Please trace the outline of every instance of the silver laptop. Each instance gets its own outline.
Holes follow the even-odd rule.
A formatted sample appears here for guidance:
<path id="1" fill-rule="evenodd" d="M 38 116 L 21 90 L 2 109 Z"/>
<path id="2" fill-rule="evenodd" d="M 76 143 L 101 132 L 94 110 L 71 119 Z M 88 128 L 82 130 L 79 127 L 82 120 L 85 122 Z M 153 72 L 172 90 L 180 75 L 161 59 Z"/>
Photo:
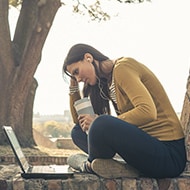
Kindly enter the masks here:
<path id="1" fill-rule="evenodd" d="M 44 165 L 38 166 L 40 165 L 35 166 L 31 166 L 24 155 L 20 145 L 14 132 L 11 126 L 3 126 L 3 130 L 5 133 L 7 137 L 13 151 L 20 167 L 22 171 L 21 175 L 22 177 L 27 179 L 34 178 L 53 179 L 66 179 L 72 177 L 74 173 L 73 172 L 69 167 L 68 165 Z"/>

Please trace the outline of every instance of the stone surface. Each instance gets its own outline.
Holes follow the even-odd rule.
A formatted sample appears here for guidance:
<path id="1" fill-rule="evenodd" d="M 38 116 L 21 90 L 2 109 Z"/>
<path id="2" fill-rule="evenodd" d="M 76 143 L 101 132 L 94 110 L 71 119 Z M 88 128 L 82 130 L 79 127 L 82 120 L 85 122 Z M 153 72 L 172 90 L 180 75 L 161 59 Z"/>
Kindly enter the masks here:
<path id="1" fill-rule="evenodd" d="M 181 177 L 170 179 L 162 179 L 158 180 L 150 178 L 131 178 L 109 179 L 104 179 L 92 174 L 88 174 L 76 173 L 73 178 L 65 179 L 67 180 L 59 179 L 53 179 L 49 180 L 39 179 L 23 179 L 20 175 L 20 168 L 14 164 L 8 165 L 0 165 L 0 190 L 190 190 L 190 174 L 188 171 L 183 173 Z"/>

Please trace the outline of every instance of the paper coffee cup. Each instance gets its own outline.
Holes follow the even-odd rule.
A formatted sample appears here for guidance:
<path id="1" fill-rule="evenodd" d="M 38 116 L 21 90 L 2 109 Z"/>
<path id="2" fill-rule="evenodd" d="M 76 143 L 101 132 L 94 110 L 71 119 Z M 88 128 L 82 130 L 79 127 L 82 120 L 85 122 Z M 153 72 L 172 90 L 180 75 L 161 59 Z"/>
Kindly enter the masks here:
<path id="1" fill-rule="evenodd" d="M 75 100 L 74 106 L 78 114 L 78 115 L 83 114 L 89 114 L 93 115 L 94 113 L 94 112 L 90 99 L 89 100 L 86 96 L 85 98 L 80 99 L 76 101 Z"/>

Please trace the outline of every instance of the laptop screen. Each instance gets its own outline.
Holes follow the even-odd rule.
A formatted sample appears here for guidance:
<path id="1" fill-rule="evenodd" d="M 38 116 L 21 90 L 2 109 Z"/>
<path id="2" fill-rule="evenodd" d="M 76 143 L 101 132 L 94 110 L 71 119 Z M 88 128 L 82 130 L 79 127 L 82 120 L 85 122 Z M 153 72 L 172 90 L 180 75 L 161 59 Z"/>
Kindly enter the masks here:
<path id="1" fill-rule="evenodd" d="M 29 167 L 29 165 L 23 153 L 19 143 L 11 126 L 3 126 L 4 131 L 5 131 L 10 143 L 12 148 L 19 163 L 20 164 L 23 171 L 23 172 L 27 172 L 27 171 Z"/>

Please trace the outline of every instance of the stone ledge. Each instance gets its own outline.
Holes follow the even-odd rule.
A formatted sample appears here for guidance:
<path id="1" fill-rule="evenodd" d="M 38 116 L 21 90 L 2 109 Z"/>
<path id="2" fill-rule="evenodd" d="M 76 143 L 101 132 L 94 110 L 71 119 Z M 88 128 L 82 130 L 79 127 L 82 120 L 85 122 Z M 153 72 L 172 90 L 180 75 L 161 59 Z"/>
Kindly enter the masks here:
<path id="1" fill-rule="evenodd" d="M 79 149 L 73 142 L 71 138 L 59 138 L 56 140 L 56 144 L 57 148 L 64 149 L 74 149 L 79 150 Z"/>
<path id="2" fill-rule="evenodd" d="M 110 179 L 104 179 L 92 174 L 84 174 L 76 173 L 73 178 L 66 179 L 53 179 L 49 180 L 39 179 L 23 179 L 20 175 L 20 168 L 16 165 L 0 165 L 1 169 L 0 170 L 0 190 L 190 190 L 190 173 L 184 172 L 181 176 L 177 178 L 157 180 L 152 178 L 132 178 Z"/>

